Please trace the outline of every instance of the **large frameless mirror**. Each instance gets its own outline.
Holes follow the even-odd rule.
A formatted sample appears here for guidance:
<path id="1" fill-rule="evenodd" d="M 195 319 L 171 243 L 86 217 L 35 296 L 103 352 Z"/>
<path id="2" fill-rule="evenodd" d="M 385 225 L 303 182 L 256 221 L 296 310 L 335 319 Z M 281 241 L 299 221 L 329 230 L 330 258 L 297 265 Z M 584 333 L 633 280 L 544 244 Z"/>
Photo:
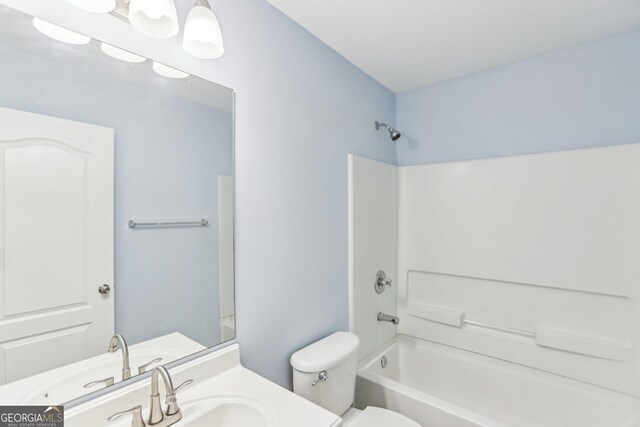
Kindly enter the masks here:
<path id="1" fill-rule="evenodd" d="M 55 26 L 0 5 L 0 265 L 0 403 L 5 404 L 61 404 L 235 337 L 233 250 L 233 90 Z"/>

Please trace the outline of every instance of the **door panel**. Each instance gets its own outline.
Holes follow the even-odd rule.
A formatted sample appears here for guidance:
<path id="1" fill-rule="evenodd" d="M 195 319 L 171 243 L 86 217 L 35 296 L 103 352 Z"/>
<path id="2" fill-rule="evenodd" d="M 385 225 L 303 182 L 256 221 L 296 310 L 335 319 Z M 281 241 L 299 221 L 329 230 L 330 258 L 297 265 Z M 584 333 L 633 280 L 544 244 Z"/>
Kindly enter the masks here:
<path id="1" fill-rule="evenodd" d="M 104 352 L 114 329 L 113 240 L 113 161 L 114 133 L 112 129 L 7 109 L 0 108 L 0 290 L 3 296 L 0 306 L 0 384 L 40 372 L 43 365 L 48 369 L 65 365 Z M 112 291 L 109 295 L 100 295 L 97 290 L 102 283 L 110 284 Z M 25 358 L 39 358 L 39 363 L 24 363 Z"/>

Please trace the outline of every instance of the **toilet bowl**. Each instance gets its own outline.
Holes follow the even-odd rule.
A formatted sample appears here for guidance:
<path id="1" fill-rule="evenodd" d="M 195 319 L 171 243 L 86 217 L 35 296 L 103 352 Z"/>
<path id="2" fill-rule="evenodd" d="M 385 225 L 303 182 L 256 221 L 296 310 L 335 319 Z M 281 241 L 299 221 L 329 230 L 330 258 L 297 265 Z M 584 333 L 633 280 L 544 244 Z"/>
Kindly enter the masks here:
<path id="1" fill-rule="evenodd" d="M 344 332 L 337 332 L 300 350 L 293 354 L 290 361 L 293 368 L 293 388 L 295 393 L 342 417 L 349 411 L 354 400 L 359 340 L 355 334 Z M 421 427 L 418 423 L 403 415 L 387 409 L 375 407 L 368 407 L 353 416 L 346 422 L 345 427 Z"/>

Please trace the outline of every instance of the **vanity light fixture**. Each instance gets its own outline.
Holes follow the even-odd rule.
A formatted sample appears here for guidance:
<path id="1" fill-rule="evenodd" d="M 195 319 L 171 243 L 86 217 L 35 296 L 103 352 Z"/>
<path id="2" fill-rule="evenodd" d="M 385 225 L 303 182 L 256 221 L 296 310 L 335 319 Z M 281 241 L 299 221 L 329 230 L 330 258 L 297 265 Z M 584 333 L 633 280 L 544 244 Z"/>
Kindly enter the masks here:
<path id="1" fill-rule="evenodd" d="M 128 18 L 133 27 L 140 32 L 146 35 L 157 38 L 169 38 L 175 36 L 179 31 L 179 26 L 176 8 L 174 0 L 129 0 L 129 5 Z"/>
<path id="2" fill-rule="evenodd" d="M 205 59 L 213 59 L 221 57 L 224 52 L 222 36 L 220 26 L 216 16 L 212 11 L 208 0 L 196 0 L 196 3 L 189 13 L 186 20 L 183 37 L 183 48 L 186 52 L 195 57 Z"/>
<path id="3" fill-rule="evenodd" d="M 141 63 L 146 61 L 146 58 L 116 47 L 103 42 L 101 45 L 101 50 L 106 54 L 111 57 L 125 62 L 136 63 Z"/>
<path id="4" fill-rule="evenodd" d="M 83 45 L 88 43 L 92 40 L 90 37 L 80 34 L 38 18 L 34 16 L 33 24 L 37 30 L 49 37 L 58 41 L 75 45 Z"/>
<path id="5" fill-rule="evenodd" d="M 98 13 L 108 13 L 114 10 L 116 6 L 116 0 L 65 0 L 74 6 L 91 12 Z"/>
<path id="6" fill-rule="evenodd" d="M 180 79 L 189 76 L 189 74 L 185 72 L 178 70 L 160 63 L 154 61 L 152 67 L 155 72 L 165 77 L 176 79 Z"/>

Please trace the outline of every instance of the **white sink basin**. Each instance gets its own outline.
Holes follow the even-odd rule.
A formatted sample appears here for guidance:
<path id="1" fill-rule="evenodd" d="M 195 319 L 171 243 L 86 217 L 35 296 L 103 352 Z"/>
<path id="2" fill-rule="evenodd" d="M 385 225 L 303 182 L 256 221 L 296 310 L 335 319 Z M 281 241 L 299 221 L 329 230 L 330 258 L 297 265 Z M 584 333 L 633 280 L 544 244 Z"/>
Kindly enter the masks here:
<path id="1" fill-rule="evenodd" d="M 245 396 L 232 394 L 216 395 L 205 397 L 194 401 L 182 403 L 183 419 L 179 422 L 185 427 L 208 427 L 212 426 L 221 427 L 239 427 L 243 426 L 252 427 L 275 427 L 273 416 L 264 404 L 256 399 Z"/>

